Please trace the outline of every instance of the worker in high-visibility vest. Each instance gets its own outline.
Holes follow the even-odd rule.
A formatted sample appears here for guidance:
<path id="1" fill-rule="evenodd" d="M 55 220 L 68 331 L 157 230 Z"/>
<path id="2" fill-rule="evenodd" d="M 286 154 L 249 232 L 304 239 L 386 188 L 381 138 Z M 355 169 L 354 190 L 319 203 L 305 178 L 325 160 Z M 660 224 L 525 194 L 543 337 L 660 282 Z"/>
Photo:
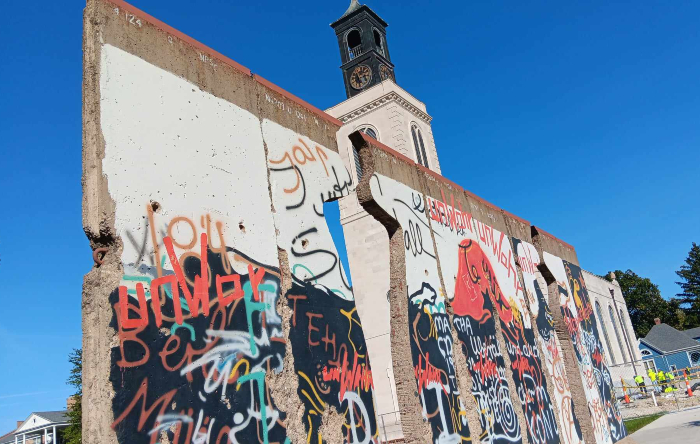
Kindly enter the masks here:
<path id="1" fill-rule="evenodd" d="M 651 381 L 652 386 L 655 391 L 659 392 L 656 373 L 653 368 L 649 368 L 648 371 L 648 376 Z"/>
<path id="2" fill-rule="evenodd" d="M 644 381 L 644 377 L 640 375 L 636 375 L 634 379 L 641 393 L 646 393 L 646 389 Z"/>
<path id="3" fill-rule="evenodd" d="M 657 376 L 658 381 L 661 391 L 666 392 L 666 378 L 665 374 L 663 370 L 659 370 Z"/>
<path id="4" fill-rule="evenodd" d="M 669 382 L 669 386 L 672 387 L 673 391 L 677 390 L 676 389 L 675 382 L 675 377 L 673 372 L 668 372 L 667 371 L 666 376 Z"/>

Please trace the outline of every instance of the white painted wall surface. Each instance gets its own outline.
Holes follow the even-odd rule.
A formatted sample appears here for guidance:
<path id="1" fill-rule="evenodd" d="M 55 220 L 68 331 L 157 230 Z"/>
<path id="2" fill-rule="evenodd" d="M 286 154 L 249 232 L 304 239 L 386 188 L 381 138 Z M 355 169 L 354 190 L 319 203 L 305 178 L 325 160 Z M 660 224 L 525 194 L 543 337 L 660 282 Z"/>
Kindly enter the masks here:
<path id="1" fill-rule="evenodd" d="M 125 241 L 122 259 L 127 275 L 129 266 L 136 266 L 142 239 L 150 236 L 146 229 L 146 206 L 151 200 L 160 203 L 160 216 L 167 219 L 183 216 L 198 221 L 202 215 L 209 214 L 222 221 L 227 243 L 267 264 L 277 264 L 277 249 L 274 235 L 274 227 L 266 176 L 260 173 L 267 169 L 259 118 L 233 104 L 202 91 L 196 86 L 137 57 L 110 45 L 103 45 L 102 51 L 100 87 L 102 129 L 105 140 L 105 153 L 103 169 L 108 181 L 110 194 L 116 205 L 115 234 L 126 239 L 128 231 L 137 241 L 137 246 Z M 193 236 L 188 226 L 178 226 L 172 237 L 183 240 Z M 168 225 L 160 224 L 156 230 L 159 234 Z M 245 232 L 238 228 L 240 223 L 245 227 Z"/>

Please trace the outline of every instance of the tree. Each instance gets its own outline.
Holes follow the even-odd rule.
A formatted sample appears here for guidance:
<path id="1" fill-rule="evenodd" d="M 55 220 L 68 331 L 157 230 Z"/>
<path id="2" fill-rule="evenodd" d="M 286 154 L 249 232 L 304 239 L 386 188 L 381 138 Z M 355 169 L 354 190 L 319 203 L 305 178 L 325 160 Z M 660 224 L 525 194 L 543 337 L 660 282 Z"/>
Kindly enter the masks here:
<path id="1" fill-rule="evenodd" d="M 658 317 L 663 322 L 677 328 L 682 328 L 678 314 L 679 306 L 676 301 L 668 301 L 662 297 L 657 285 L 652 283 L 650 279 L 641 277 L 629 269 L 624 272 L 618 269 L 614 272 L 617 280 L 620 285 L 628 309 L 635 333 L 640 338 L 644 338 L 655 323 L 654 319 Z"/>
<path id="2" fill-rule="evenodd" d="M 72 397 L 74 402 L 68 408 L 69 426 L 64 430 L 63 437 L 65 444 L 81 444 L 82 436 L 82 349 L 74 349 L 69 356 L 69 362 L 73 365 L 66 383 L 76 388 L 76 392 Z"/>
<path id="3" fill-rule="evenodd" d="M 687 323 L 696 326 L 700 325 L 700 246 L 693 242 L 688 256 L 685 260 L 685 264 L 675 273 L 681 278 L 681 282 L 675 282 L 682 288 L 682 293 L 677 294 L 677 300 L 682 307 L 686 314 Z"/>

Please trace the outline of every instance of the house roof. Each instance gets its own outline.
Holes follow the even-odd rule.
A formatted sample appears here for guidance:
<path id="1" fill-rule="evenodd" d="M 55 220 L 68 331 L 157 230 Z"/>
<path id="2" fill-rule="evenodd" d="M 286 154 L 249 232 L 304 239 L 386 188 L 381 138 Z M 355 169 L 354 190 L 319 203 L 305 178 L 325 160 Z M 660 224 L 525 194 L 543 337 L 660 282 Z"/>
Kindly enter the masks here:
<path id="1" fill-rule="evenodd" d="M 12 431 L 4 435 L 0 436 L 0 444 L 3 444 L 10 443 L 14 444 L 15 440 L 14 436 L 14 432 L 15 430 Z"/>
<path id="2" fill-rule="evenodd" d="M 659 351 L 663 353 L 667 353 L 695 347 L 700 347 L 700 344 L 685 333 L 678 330 L 664 323 L 653 326 L 647 335 L 641 341 Z"/>
<path id="3" fill-rule="evenodd" d="M 67 410 L 59 411 L 35 412 L 33 413 L 47 420 L 52 423 L 57 423 L 66 422 L 70 419 L 67 415 Z"/>
<path id="4" fill-rule="evenodd" d="M 698 328 L 694 328 L 683 331 L 685 334 L 692 338 L 696 338 L 700 337 L 700 327 L 696 327 Z"/>

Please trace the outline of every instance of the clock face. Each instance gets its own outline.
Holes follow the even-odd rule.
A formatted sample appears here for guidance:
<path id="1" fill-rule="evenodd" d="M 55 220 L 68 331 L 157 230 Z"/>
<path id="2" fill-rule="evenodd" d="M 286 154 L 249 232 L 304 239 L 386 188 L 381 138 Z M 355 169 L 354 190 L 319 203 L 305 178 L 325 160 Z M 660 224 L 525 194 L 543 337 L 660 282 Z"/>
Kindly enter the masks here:
<path id="1" fill-rule="evenodd" d="M 355 68 L 351 74 L 350 79 L 350 83 L 353 88 L 357 89 L 361 89 L 368 85 L 371 80 L 372 74 L 370 67 L 366 65 L 360 65 Z"/>
<path id="2" fill-rule="evenodd" d="M 381 65 L 379 69 L 381 79 L 384 80 L 391 78 L 392 78 L 392 71 L 389 67 L 385 65 Z"/>

